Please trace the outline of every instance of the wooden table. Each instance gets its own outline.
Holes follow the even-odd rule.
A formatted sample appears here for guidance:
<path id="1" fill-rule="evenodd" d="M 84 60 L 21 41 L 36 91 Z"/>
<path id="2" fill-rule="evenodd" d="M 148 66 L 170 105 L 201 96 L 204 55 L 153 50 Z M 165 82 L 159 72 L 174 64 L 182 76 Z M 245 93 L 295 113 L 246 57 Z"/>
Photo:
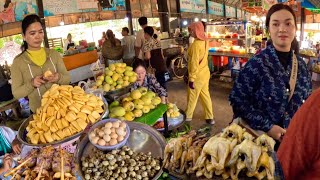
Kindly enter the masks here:
<path id="1" fill-rule="evenodd" d="M 8 121 L 8 117 L 6 113 L 4 112 L 7 110 L 12 109 L 14 117 L 17 119 L 21 117 L 20 109 L 20 104 L 18 100 L 16 99 L 11 99 L 13 100 L 5 101 L 0 103 L 0 111 L 4 120 L 4 122 L 3 122 L 4 124 L 7 119 Z"/>

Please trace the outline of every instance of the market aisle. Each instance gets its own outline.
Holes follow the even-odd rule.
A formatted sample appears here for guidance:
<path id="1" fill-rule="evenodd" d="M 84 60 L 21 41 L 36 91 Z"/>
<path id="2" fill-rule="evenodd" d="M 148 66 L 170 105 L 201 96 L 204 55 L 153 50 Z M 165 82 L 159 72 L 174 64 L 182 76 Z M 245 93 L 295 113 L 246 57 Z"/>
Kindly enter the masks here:
<path id="1" fill-rule="evenodd" d="M 232 110 L 230 104 L 229 106 L 228 97 L 232 87 L 232 84 L 219 81 L 218 79 L 210 79 L 210 94 L 213 102 L 213 106 L 216 124 L 215 124 L 213 130 L 212 128 L 212 133 L 216 133 L 221 132 L 222 128 L 227 126 L 232 119 Z M 178 107 L 185 111 L 187 102 L 187 91 L 186 86 L 182 80 L 176 79 L 168 83 L 169 101 L 173 103 L 176 103 Z M 206 124 L 204 120 L 204 113 L 200 102 L 199 100 L 194 112 L 194 116 L 191 125 L 193 129 L 198 129 Z"/>
<path id="2" fill-rule="evenodd" d="M 229 104 L 228 97 L 231 90 L 233 84 L 220 81 L 216 78 L 210 80 L 210 94 L 213 102 L 213 106 L 214 110 L 216 125 L 215 123 L 213 130 L 212 128 L 212 133 L 216 133 L 221 132 L 221 129 L 225 127 L 229 124 L 232 119 L 232 114 L 233 114 L 231 106 Z M 169 101 L 173 103 L 176 103 L 178 107 L 184 110 L 186 109 L 187 97 L 187 88 L 183 81 L 184 80 L 175 79 L 168 83 Z M 191 123 L 192 129 L 198 129 L 206 124 L 203 118 L 203 110 L 199 100 L 194 113 L 194 117 Z M 314 90 L 320 87 L 320 82 L 313 81 L 313 90 Z"/>

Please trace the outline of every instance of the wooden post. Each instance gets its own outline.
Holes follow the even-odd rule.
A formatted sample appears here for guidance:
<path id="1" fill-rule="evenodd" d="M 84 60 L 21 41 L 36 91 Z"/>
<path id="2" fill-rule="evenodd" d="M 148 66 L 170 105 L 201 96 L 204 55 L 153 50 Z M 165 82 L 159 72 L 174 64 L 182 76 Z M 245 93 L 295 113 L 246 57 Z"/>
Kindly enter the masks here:
<path id="1" fill-rule="evenodd" d="M 49 46 L 47 34 L 45 20 L 44 14 L 43 1 L 41 0 L 37 0 L 37 4 L 39 12 L 39 16 L 41 19 L 43 25 L 44 37 L 44 44 L 46 48 L 49 48 Z"/>
<path id="2" fill-rule="evenodd" d="M 168 13 L 169 15 L 168 1 L 158 0 L 157 0 L 159 16 L 160 19 L 161 29 L 162 32 L 166 32 L 170 33 L 169 26 L 169 20 Z"/>
<path id="3" fill-rule="evenodd" d="M 127 0 L 125 1 L 126 5 L 125 3 L 126 7 L 126 13 L 127 11 L 126 16 L 128 19 L 128 27 L 132 35 L 134 35 L 133 30 L 132 14 L 131 9 L 130 0 Z"/>

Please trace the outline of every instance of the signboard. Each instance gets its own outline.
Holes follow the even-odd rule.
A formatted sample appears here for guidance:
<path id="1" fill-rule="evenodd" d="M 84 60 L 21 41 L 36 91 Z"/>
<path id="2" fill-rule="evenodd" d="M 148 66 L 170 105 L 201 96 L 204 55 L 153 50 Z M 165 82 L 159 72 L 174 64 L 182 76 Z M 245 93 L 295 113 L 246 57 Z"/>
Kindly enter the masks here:
<path id="1" fill-rule="evenodd" d="M 234 7 L 228 6 L 226 4 L 225 8 L 226 6 L 226 17 L 236 17 L 236 9 Z"/>
<path id="2" fill-rule="evenodd" d="M 180 0 L 180 12 L 185 12 L 202 13 L 206 13 L 206 0 Z"/>
<path id="3" fill-rule="evenodd" d="M 125 0 L 66 0 L 55 0 L 53 1 L 43 1 L 44 11 L 44 15 L 47 16 L 52 16 L 62 14 L 76 13 L 83 12 L 92 12 L 100 10 L 107 10 L 111 11 L 120 10 L 125 10 Z"/>
<path id="4" fill-rule="evenodd" d="M 14 2 L 10 0 L 0 0 L 0 24 L 9 23 L 11 22 L 22 21 L 23 19 L 26 15 L 31 14 L 38 13 L 38 8 L 36 2 L 36 0 L 15 0 Z"/>
<path id="5" fill-rule="evenodd" d="M 208 4 L 209 12 L 207 13 L 220 16 L 224 16 L 224 5 L 222 4 L 217 3 L 212 1 L 208 1 Z"/>

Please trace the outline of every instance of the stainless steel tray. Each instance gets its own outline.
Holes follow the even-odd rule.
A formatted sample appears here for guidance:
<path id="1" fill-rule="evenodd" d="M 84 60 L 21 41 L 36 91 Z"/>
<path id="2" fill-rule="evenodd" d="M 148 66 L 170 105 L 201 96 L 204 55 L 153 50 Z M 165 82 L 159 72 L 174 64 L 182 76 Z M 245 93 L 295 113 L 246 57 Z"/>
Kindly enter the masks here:
<path id="1" fill-rule="evenodd" d="M 174 118 L 169 118 L 168 116 L 167 120 L 168 118 L 168 130 L 171 131 L 180 127 L 185 123 L 186 119 L 186 115 L 184 111 L 180 109 L 179 108 L 180 115 L 178 117 Z M 159 131 L 162 132 L 166 129 L 165 128 L 156 129 Z"/>
<path id="2" fill-rule="evenodd" d="M 166 144 L 165 139 L 157 130 L 147 125 L 141 123 L 135 122 L 125 122 L 129 125 L 131 133 L 127 142 L 126 145 L 136 152 L 145 152 L 143 153 L 151 152 L 153 157 L 161 157 L 163 160 L 164 149 Z M 86 135 L 79 143 L 75 153 L 76 162 L 78 165 L 78 175 L 83 179 L 84 179 L 84 175 L 81 169 L 82 169 L 81 164 L 81 157 L 86 157 L 91 153 L 92 153 L 95 147 L 91 144 L 89 140 L 88 135 Z M 160 169 L 160 170 L 153 179 L 156 180 L 160 177 L 162 173 L 162 169 Z"/>
<path id="3" fill-rule="evenodd" d="M 20 126 L 18 132 L 17 137 L 20 142 L 26 145 L 31 146 L 39 147 L 51 145 L 58 145 L 69 141 L 74 139 L 78 137 L 82 134 L 83 131 L 77 133 L 73 135 L 59 141 L 55 141 L 50 143 L 40 144 L 33 144 L 27 141 L 26 137 L 27 133 L 26 127 L 28 126 L 29 122 L 30 121 L 31 121 L 33 117 L 31 116 L 25 120 L 24 121 Z M 104 111 L 100 118 L 100 120 L 106 117 L 108 114 L 109 113 L 107 104 L 105 104 L 103 105 Z M 105 100 L 104 101 L 105 103 Z"/>

